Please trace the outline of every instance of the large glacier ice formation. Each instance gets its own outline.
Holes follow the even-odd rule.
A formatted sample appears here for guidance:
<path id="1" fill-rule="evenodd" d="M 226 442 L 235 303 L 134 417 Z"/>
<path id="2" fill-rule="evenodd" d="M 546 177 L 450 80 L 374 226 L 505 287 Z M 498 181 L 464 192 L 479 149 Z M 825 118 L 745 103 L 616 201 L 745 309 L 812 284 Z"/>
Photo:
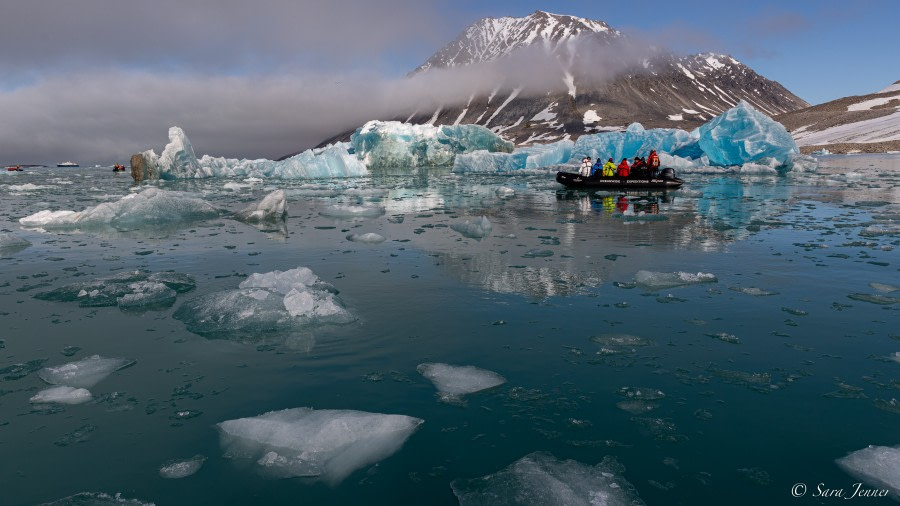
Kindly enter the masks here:
<path id="1" fill-rule="evenodd" d="M 316 410 L 304 407 L 269 412 L 255 417 L 230 420 L 218 424 L 221 444 L 227 457 L 255 461 L 260 471 L 276 478 L 310 477 L 336 485 L 358 468 L 379 461 L 398 451 L 423 420 L 409 416 L 380 414 L 349 410 Z"/>
<path id="2" fill-rule="evenodd" d="M 799 154 L 799 149 L 793 139 L 784 126 L 758 111 L 742 99 L 737 105 L 697 128 L 699 146 L 713 164 L 723 166 L 744 164 L 750 162 L 758 162 L 768 158 L 775 159 L 781 165 L 786 164 Z"/>
<path id="3" fill-rule="evenodd" d="M 568 139 L 564 139 L 550 144 L 536 144 L 515 149 L 512 153 L 492 152 L 485 150 L 478 150 L 471 153 L 460 154 L 454 159 L 453 171 L 459 173 L 483 173 L 506 172 L 521 170 L 528 170 L 566 163 L 572 156 L 575 143 Z"/>

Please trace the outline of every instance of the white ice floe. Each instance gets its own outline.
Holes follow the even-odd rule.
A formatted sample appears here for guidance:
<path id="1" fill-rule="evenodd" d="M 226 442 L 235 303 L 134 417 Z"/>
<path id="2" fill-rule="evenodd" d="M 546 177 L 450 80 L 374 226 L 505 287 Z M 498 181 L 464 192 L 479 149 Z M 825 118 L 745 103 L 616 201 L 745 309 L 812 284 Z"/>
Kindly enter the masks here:
<path id="1" fill-rule="evenodd" d="M 869 447 L 853 452 L 844 457 L 837 459 L 836 463 L 846 472 L 855 478 L 861 480 L 870 486 L 880 489 L 888 489 L 895 498 L 900 494 L 900 448 L 896 447 L 874 446 Z"/>
<path id="2" fill-rule="evenodd" d="M 696 273 L 678 272 L 671 273 L 655 272 L 640 270 L 635 275 L 635 279 L 636 283 L 648 289 L 654 290 L 701 283 L 712 283 L 718 281 L 714 274 L 700 272 Z"/>
<path id="3" fill-rule="evenodd" d="M 417 371 L 432 382 L 438 390 L 441 400 L 445 402 L 458 402 L 461 396 L 496 387 L 506 382 L 505 378 L 495 372 L 472 366 L 457 366 L 441 363 L 424 363 L 417 366 Z"/>
<path id="4" fill-rule="evenodd" d="M 452 224 L 450 226 L 451 229 L 469 238 L 481 239 L 490 235 L 492 231 L 492 224 L 485 215 L 472 221 L 466 220 L 465 222 Z"/>
<path id="5" fill-rule="evenodd" d="M 131 292 L 117 298 L 117 304 L 120 309 L 133 309 L 148 308 L 154 306 L 171 306 L 177 298 L 177 292 L 173 289 L 162 283 L 150 281 L 139 281 L 127 285 Z"/>
<path id="6" fill-rule="evenodd" d="M 98 355 L 94 355 L 78 361 L 67 363 L 59 366 L 43 368 L 38 374 L 45 382 L 55 385 L 62 385 L 79 388 L 90 388 L 114 372 L 135 364 L 134 360 L 122 358 L 104 358 Z"/>
<path id="7" fill-rule="evenodd" d="M 196 455 L 194 457 L 184 460 L 177 460 L 168 462 L 160 468 L 159 473 L 161 477 L 169 479 L 179 479 L 188 477 L 198 472 L 206 460 L 206 456 Z"/>
<path id="8" fill-rule="evenodd" d="M 385 241 L 385 237 L 382 236 L 376 233 L 368 232 L 370 233 L 356 234 L 350 234 L 346 236 L 346 239 L 350 241 L 357 242 L 372 244 L 380 243 Z"/>
<path id="9" fill-rule="evenodd" d="M 35 403 L 44 403 L 77 404 L 81 404 L 92 400 L 92 396 L 91 392 L 83 388 L 77 388 L 66 386 L 58 386 L 42 390 L 30 398 L 30 402 Z"/>
<path id="10" fill-rule="evenodd" d="M 423 420 L 409 416 L 380 414 L 349 410 L 316 410 L 306 407 L 269 412 L 255 417 L 230 420 L 218 424 L 221 444 L 227 457 L 255 461 L 258 468 L 264 474 L 279 478 L 296 477 L 311 477 L 333 484 L 338 483 L 359 468 L 380 461 L 398 451 Z"/>
<path id="11" fill-rule="evenodd" d="M 365 218 L 378 217 L 385 214 L 385 208 L 378 206 L 367 206 L 345 205 L 334 205 L 325 208 L 319 211 L 320 216 L 345 219 L 350 218 Z"/>
<path id="12" fill-rule="evenodd" d="M 267 195 L 260 201 L 248 206 L 235 215 L 240 219 L 246 221 L 261 221 L 282 219 L 286 216 L 287 212 L 286 198 L 285 191 L 280 189 L 272 192 Z"/>
<path id="13" fill-rule="evenodd" d="M 456 480 L 451 483 L 451 488 L 462 506 L 489 504 L 509 504 L 543 506 L 567 505 L 582 506 L 632 506 L 644 504 L 628 481 L 621 474 L 624 468 L 609 456 L 593 467 L 573 460 L 559 460 L 549 453 L 535 452 L 520 459 L 505 469 L 494 474 L 470 480 Z"/>

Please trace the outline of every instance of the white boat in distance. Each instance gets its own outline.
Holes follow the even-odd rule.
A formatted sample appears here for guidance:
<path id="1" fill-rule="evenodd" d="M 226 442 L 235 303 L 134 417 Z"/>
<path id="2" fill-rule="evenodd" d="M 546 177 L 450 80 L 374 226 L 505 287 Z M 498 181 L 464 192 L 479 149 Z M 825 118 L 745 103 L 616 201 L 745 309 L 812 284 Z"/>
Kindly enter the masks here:
<path id="1" fill-rule="evenodd" d="M 74 162 L 68 161 L 57 164 L 57 167 L 79 167 L 79 164 Z"/>

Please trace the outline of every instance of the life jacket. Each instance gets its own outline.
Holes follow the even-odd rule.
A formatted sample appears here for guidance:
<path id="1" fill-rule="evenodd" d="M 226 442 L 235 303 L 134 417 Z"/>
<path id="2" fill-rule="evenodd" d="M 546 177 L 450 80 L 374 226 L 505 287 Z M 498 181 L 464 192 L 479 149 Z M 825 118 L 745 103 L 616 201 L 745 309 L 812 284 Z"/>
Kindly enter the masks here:
<path id="1" fill-rule="evenodd" d="M 651 152 L 648 158 L 648 163 L 650 167 L 654 168 L 658 168 L 660 164 L 660 161 L 658 156 L 656 152 Z"/>
<path id="2" fill-rule="evenodd" d="M 603 176 L 610 177 L 614 176 L 616 171 L 616 165 L 612 162 L 607 162 L 603 165 L 602 174 Z"/>
<path id="3" fill-rule="evenodd" d="M 630 172 L 630 168 L 627 162 L 627 160 L 623 160 L 618 166 L 618 173 L 617 175 L 621 177 L 628 177 Z"/>

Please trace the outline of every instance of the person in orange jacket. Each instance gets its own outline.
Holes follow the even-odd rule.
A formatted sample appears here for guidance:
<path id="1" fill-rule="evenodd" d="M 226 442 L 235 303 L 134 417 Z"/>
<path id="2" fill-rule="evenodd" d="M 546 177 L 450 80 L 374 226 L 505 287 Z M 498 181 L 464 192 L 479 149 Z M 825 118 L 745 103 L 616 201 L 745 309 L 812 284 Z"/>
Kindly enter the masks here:
<path id="1" fill-rule="evenodd" d="M 659 157 L 655 151 L 652 149 L 648 157 L 647 163 L 649 170 L 649 176 L 651 179 L 657 177 L 659 173 L 660 161 Z"/>
<path id="2" fill-rule="evenodd" d="M 617 176 L 624 178 L 628 177 L 630 173 L 630 168 L 628 163 L 627 158 L 623 158 L 617 168 Z"/>

